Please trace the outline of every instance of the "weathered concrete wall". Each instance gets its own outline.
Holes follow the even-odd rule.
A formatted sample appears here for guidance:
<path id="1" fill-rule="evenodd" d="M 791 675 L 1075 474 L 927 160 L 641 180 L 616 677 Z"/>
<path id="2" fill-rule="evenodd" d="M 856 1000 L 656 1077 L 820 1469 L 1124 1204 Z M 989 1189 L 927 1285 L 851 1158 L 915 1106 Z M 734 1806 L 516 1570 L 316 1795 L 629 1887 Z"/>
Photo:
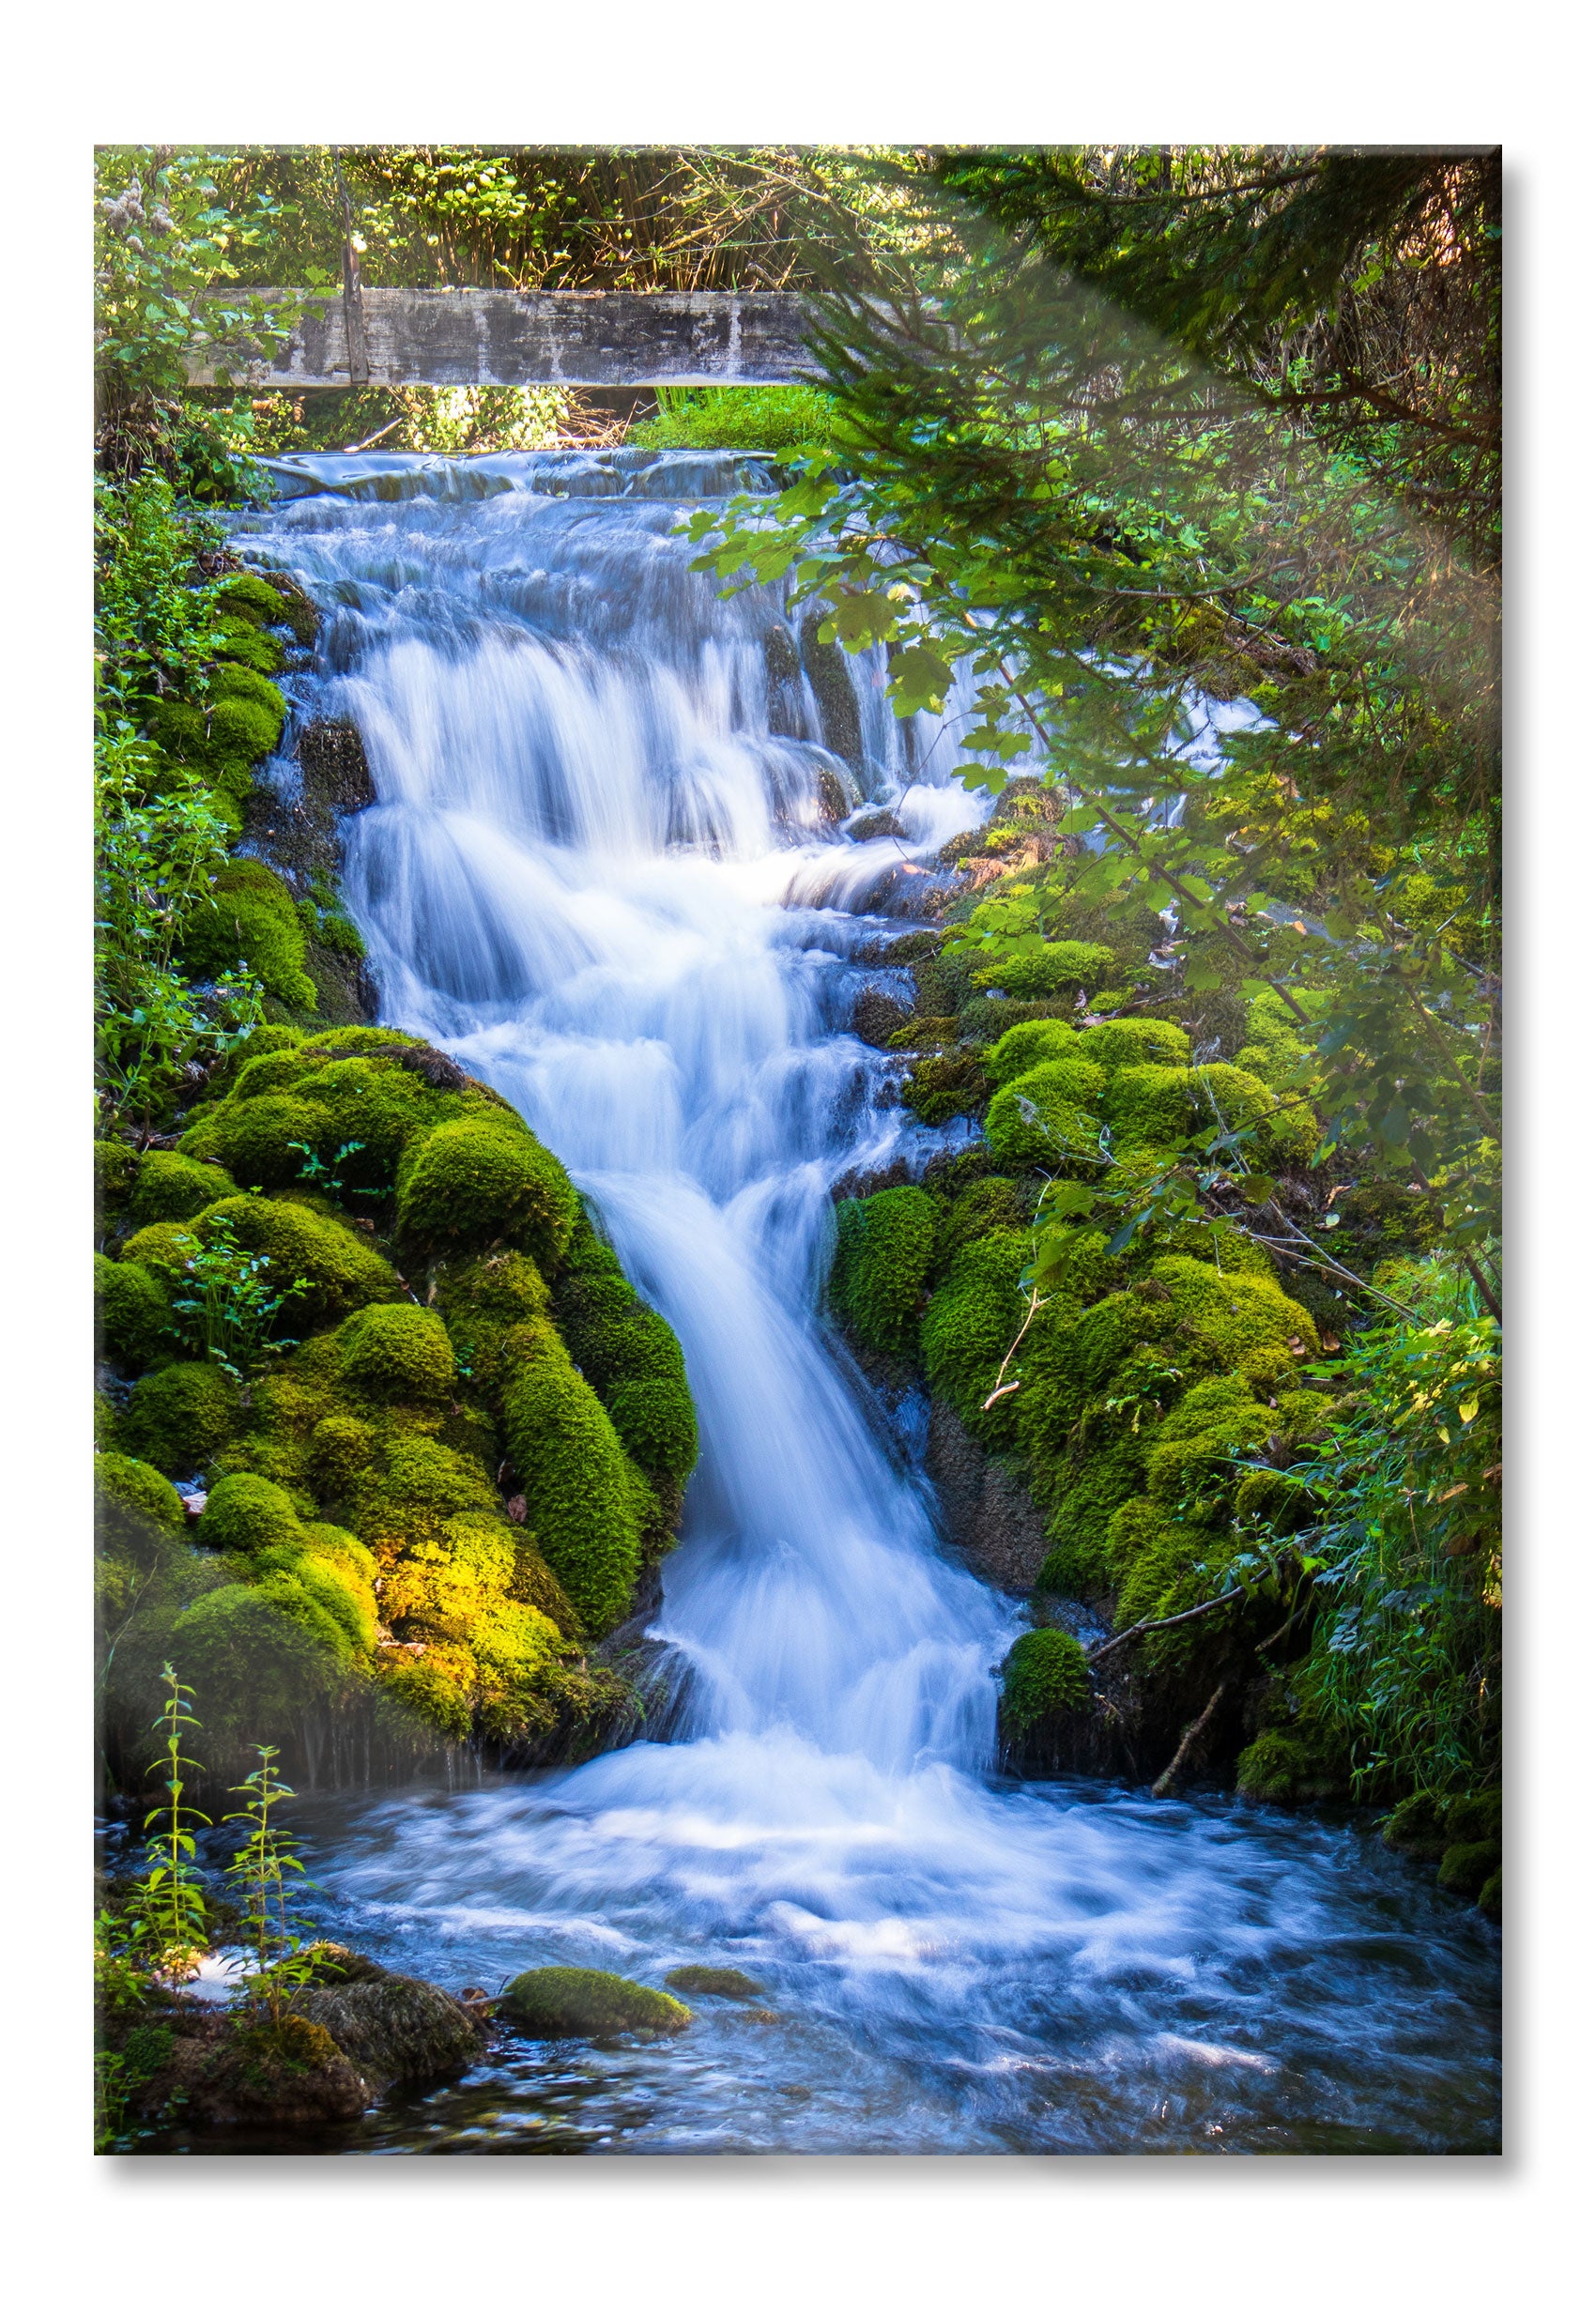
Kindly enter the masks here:
<path id="1" fill-rule="evenodd" d="M 506 290 L 424 290 L 364 288 L 361 295 L 368 380 L 375 385 L 463 386 L 552 384 L 611 386 L 767 384 L 803 379 L 819 372 L 804 347 L 804 299 L 784 293 L 516 293 Z M 254 389 L 343 388 L 350 382 L 350 352 L 344 298 L 309 298 L 290 340 L 268 359 L 233 365 L 234 378 Z M 198 385 L 217 380 L 215 362 L 194 362 L 189 379 Z M 277 292 L 241 290 L 268 300 Z"/>

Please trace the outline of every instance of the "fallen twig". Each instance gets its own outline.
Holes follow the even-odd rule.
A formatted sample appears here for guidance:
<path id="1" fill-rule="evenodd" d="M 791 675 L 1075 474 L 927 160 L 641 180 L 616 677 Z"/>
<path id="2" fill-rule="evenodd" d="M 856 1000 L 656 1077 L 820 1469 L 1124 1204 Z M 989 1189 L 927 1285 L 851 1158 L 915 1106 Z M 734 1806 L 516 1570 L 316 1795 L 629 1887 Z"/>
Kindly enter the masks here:
<path id="1" fill-rule="evenodd" d="M 1226 1688 L 1222 1681 L 1216 1686 L 1200 1716 L 1187 1728 L 1171 1761 L 1152 1786 L 1150 1793 L 1153 1798 L 1160 1799 L 1173 1794 L 1174 1785 L 1190 1753 L 1209 1723 Z"/>
<path id="2" fill-rule="evenodd" d="M 1174 1616 L 1144 1619 L 1087 1654 L 1088 1666 L 1094 1667 L 1112 1651 L 1152 1631 L 1177 1625 L 1206 1614 L 1250 1593 L 1248 1585 L 1242 1583 L 1220 1596 Z"/>

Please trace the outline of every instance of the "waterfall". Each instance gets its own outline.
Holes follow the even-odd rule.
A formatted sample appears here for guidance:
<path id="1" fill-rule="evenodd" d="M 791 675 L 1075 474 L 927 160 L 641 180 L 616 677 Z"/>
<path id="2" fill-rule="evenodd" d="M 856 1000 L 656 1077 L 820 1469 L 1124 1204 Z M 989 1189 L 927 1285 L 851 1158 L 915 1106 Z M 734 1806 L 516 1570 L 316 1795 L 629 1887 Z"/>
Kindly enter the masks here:
<path id="1" fill-rule="evenodd" d="M 653 1634 L 690 1668 L 695 1737 L 790 1732 L 809 1747 L 903 1771 L 930 1759 L 978 1769 L 994 1744 L 993 1665 L 1012 1633 L 1012 1608 L 937 1553 L 923 1495 L 891 1458 L 816 1317 L 835 1180 L 848 1169 L 926 1149 L 888 1092 L 892 1062 L 837 1028 L 857 991 L 882 977 L 850 961 L 894 928 L 869 910 L 979 809 L 946 775 L 947 744 L 913 782 L 877 656 L 834 660 L 852 682 L 870 799 L 903 808 L 904 836 L 852 842 L 824 818 L 821 795 L 821 712 L 806 681 L 772 677 L 772 629 L 798 662 L 798 634 L 769 590 L 720 603 L 671 530 L 681 513 L 654 488 L 706 483 L 708 459 L 529 455 L 493 459 L 512 483 L 485 498 L 431 486 L 395 499 L 308 496 L 278 529 L 295 570 L 337 604 L 327 652 L 338 667 L 315 699 L 361 728 L 377 799 L 350 827 L 345 895 L 366 938 L 387 1022 L 429 1037 L 510 1098 L 573 1173 L 637 1285 L 681 1336 L 704 1446 Z M 644 487 L 616 496 L 617 469 Z"/>

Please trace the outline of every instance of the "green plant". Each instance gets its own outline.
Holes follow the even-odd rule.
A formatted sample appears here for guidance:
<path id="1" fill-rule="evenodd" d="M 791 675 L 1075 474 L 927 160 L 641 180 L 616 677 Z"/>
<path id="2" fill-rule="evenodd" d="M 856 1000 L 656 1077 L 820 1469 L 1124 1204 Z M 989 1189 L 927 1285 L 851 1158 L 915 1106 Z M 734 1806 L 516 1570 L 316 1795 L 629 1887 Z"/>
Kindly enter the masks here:
<path id="1" fill-rule="evenodd" d="M 261 1020 L 261 985 L 243 966 L 222 969 L 208 984 L 196 984 L 176 965 L 176 951 L 187 923 L 210 901 L 209 878 L 224 861 L 231 825 L 195 785 L 152 794 L 145 787 L 151 754 L 126 721 L 119 721 L 96 744 L 96 1069 L 101 1130 L 107 1132 L 126 1119 L 148 1123 L 167 1111 L 198 1066 L 237 1048 Z"/>
<path id="2" fill-rule="evenodd" d="M 1502 1556 L 1499 1491 L 1501 1462 L 1500 1334 L 1494 1319 L 1482 1315 L 1466 1280 L 1434 1263 L 1407 1275 L 1412 1303 L 1352 1341 L 1347 1354 L 1354 1388 L 1330 1437 L 1297 1472 L 1317 1510 L 1311 1544 L 1321 1561 L 1313 1647 L 1297 1678 L 1305 1700 L 1352 1746 L 1354 1787 L 1360 1796 L 1412 1790 L 1443 1796 L 1472 1790 L 1493 1778 L 1500 1760 Z"/>
<path id="3" fill-rule="evenodd" d="M 171 1304 L 178 1323 L 169 1330 L 194 1346 L 242 1387 L 264 1360 L 293 1346 L 292 1340 L 272 1338 L 272 1327 L 285 1304 L 309 1293 L 309 1280 L 299 1274 L 278 1289 L 269 1254 L 251 1252 L 242 1245 L 225 1213 L 212 1213 L 204 1242 L 192 1238 L 179 1290 Z"/>
<path id="4" fill-rule="evenodd" d="M 208 1825 L 207 1816 L 187 1805 L 185 1771 L 205 1769 L 181 1750 L 184 1732 L 199 1724 L 188 1703 L 192 1688 L 180 1682 L 170 1662 L 161 1672 L 168 1694 L 155 1728 L 165 1728 L 165 1756 L 153 1760 L 147 1771 L 159 1772 L 164 1764 L 165 1800 L 146 1816 L 146 1866 L 134 1897 L 133 1937 L 146 1961 L 161 1978 L 183 1979 L 209 1947 L 208 1923 L 200 1874 L 194 1863 L 192 1824 Z"/>
<path id="5" fill-rule="evenodd" d="M 278 1807 L 297 1793 L 281 1778 L 276 1746 L 255 1744 L 258 1765 L 235 1790 L 245 1799 L 243 1809 L 225 1817 L 247 1824 L 248 1834 L 232 1858 L 225 1875 L 238 1888 L 246 1909 L 254 1967 L 240 1983 L 248 2000 L 262 2007 L 274 2027 L 284 2019 L 291 1992 L 313 1979 L 323 1958 L 316 1942 L 300 1935 L 292 1921 L 295 1902 L 311 1887 L 299 1856 L 298 1840 L 272 1819 Z"/>

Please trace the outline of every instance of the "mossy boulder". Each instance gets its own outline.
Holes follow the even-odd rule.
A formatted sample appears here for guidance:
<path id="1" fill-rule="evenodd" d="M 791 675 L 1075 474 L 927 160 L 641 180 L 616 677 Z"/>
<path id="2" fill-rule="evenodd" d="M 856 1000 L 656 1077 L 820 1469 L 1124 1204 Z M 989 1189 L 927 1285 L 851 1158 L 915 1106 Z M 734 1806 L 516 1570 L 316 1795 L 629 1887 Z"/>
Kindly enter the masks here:
<path id="1" fill-rule="evenodd" d="M 377 1304 L 356 1313 L 338 1329 L 337 1338 L 344 1380 L 349 1387 L 374 1398 L 424 1403 L 446 1401 L 455 1387 L 456 1372 L 453 1348 L 444 1320 L 434 1311 L 403 1304 Z"/>
<path id="2" fill-rule="evenodd" d="M 1058 1628 L 1038 1628 L 1023 1633 L 1009 1649 L 1003 1667 L 1001 1711 L 1005 1732 L 1017 1740 L 1039 1724 L 1058 1721 L 1087 1705 L 1090 1690 L 1088 1659 L 1077 1637 Z"/>
<path id="3" fill-rule="evenodd" d="M 1017 1024 L 1005 1030 L 984 1057 L 987 1072 L 995 1088 L 1006 1085 L 1044 1062 L 1062 1059 L 1090 1059 L 1090 1046 L 1066 1020 L 1042 1019 Z"/>
<path id="4" fill-rule="evenodd" d="M 560 1162 L 509 1112 L 501 1116 L 462 1118 L 439 1126 L 406 1153 L 398 1176 L 399 1235 L 404 1242 L 434 1254 L 478 1249 L 498 1241 L 529 1251 L 546 1274 L 554 1272 L 566 1250 L 580 1208 L 575 1191 Z"/>
<path id="5" fill-rule="evenodd" d="M 139 1161 L 128 1205 L 128 1218 L 137 1228 L 159 1222 L 185 1222 L 217 1201 L 237 1194 L 237 1185 L 232 1176 L 219 1165 L 200 1162 L 177 1152 L 149 1151 Z"/>
<path id="6" fill-rule="evenodd" d="M 1042 1162 L 1051 1166 L 1067 1158 L 1092 1158 L 1097 1152 L 1103 1121 L 1100 1106 L 1106 1077 L 1102 1067 L 1082 1056 L 1046 1060 L 1024 1072 L 996 1093 L 986 1113 L 985 1130 L 995 1158 L 1015 1164 Z"/>
<path id="7" fill-rule="evenodd" d="M 302 1989 L 295 2000 L 304 2016 L 320 2025 L 376 2095 L 394 2083 L 427 2084 L 468 2067 L 483 2055 L 484 2040 L 482 2026 L 445 1990 L 422 1979 L 388 1974 Z"/>
<path id="8" fill-rule="evenodd" d="M 181 1536 L 187 1520 L 182 1498 L 168 1479 L 148 1463 L 122 1454 L 97 1454 L 94 1471 L 98 1515 L 102 1523 L 127 1514 L 168 1536 Z"/>
<path id="9" fill-rule="evenodd" d="M 696 1464 L 699 1444 L 696 1415 L 685 1381 L 647 1379 L 619 1383 L 610 1394 L 606 1408 L 617 1435 L 630 1458 L 643 1468 L 683 1483 Z"/>
<path id="10" fill-rule="evenodd" d="M 529 1970 L 511 1981 L 502 2004 L 503 2015 L 529 2034 L 545 2037 L 612 2036 L 637 2032 L 673 2033 L 687 2028 L 693 2017 L 691 2010 L 673 1996 L 597 1969 L 552 1967 Z"/>
<path id="11" fill-rule="evenodd" d="M 898 1351 L 913 1347 L 927 1279 L 938 1239 L 940 1218 L 937 1204 L 925 1189 L 905 1185 L 838 1204 L 836 1215 L 836 1249 L 831 1278 L 831 1299 L 845 1324 L 870 1347 Z"/>
<path id="12" fill-rule="evenodd" d="M 305 1294 L 284 1302 L 274 1330 L 279 1336 L 300 1337 L 373 1303 L 396 1299 L 401 1290 L 391 1267 L 352 1228 L 305 1204 L 241 1194 L 217 1203 L 196 1220 L 193 1232 L 207 1244 L 218 1235 L 221 1222 L 242 1248 L 269 1261 L 273 1280 L 285 1287 L 299 1278 L 305 1280 Z"/>
<path id="13" fill-rule="evenodd" d="M 302 1536 L 299 1515 L 289 1495 L 265 1477 L 242 1472 L 223 1476 L 209 1490 L 201 1523 L 202 1536 L 208 1546 L 247 1554 L 268 1550 L 285 1543 L 297 1548 Z"/>
<path id="14" fill-rule="evenodd" d="M 156 1358 L 172 1355 L 176 1345 L 167 1330 L 172 1316 L 165 1289 L 146 1266 L 138 1262 L 113 1262 L 99 1254 L 94 1257 L 95 1297 L 100 1355 L 112 1358 L 132 1372 L 146 1369 Z"/>
<path id="15" fill-rule="evenodd" d="M 597 1395 L 562 1352 L 552 1346 L 513 1384 L 506 1397 L 504 1418 L 512 1459 L 525 1490 L 528 1527 L 591 1634 L 602 1635 L 626 1616 L 640 1565 L 642 1522 L 647 1497 Z"/>
<path id="16" fill-rule="evenodd" d="M 1438 1859 L 1446 1848 L 1446 1820 L 1444 1802 L 1430 1791 L 1419 1791 L 1399 1802 L 1382 1829 L 1383 1841 L 1389 1846 L 1422 1858 Z"/>
<path id="17" fill-rule="evenodd" d="M 1443 1890 L 1476 1900 L 1488 1880 L 1501 1870 L 1502 1853 L 1499 1839 L 1484 1838 L 1475 1842 L 1452 1845 L 1442 1857 L 1436 1879 Z"/>
<path id="18" fill-rule="evenodd" d="M 1312 1734 L 1272 1726 L 1257 1736 L 1237 1759 L 1236 1786 L 1245 1802 L 1292 1806 L 1345 1794 L 1346 1782 Z"/>
<path id="19" fill-rule="evenodd" d="M 294 899 L 282 879 L 262 863 L 241 858 L 226 865 L 210 882 L 210 899 L 193 910 L 184 927 L 180 954 L 191 971 L 215 976 L 232 968 L 246 967 L 267 989 L 291 1007 L 313 1010 L 316 1003 L 315 988 L 305 969 L 305 937 Z"/>
<path id="20" fill-rule="evenodd" d="M 1067 941 L 1046 943 L 1034 950 L 1018 953 L 976 971 L 973 978 L 979 987 L 1000 989 L 1012 997 L 1027 999 L 1059 997 L 1067 993 L 1097 989 L 1113 962 L 1114 953 L 1107 945 Z"/>
<path id="21" fill-rule="evenodd" d="M 664 1976 L 666 1987 L 669 1989 L 742 2001 L 753 1999 L 764 1993 L 763 1985 L 738 1969 L 711 1967 L 699 1965 L 684 1965 L 674 1969 Z"/>
<path id="22" fill-rule="evenodd" d="M 206 1467 L 237 1429 L 241 1412 L 237 1387 L 215 1366 L 179 1362 L 145 1374 L 133 1389 L 123 1426 L 123 1441 L 128 1450 L 171 1477 L 190 1475 Z"/>

